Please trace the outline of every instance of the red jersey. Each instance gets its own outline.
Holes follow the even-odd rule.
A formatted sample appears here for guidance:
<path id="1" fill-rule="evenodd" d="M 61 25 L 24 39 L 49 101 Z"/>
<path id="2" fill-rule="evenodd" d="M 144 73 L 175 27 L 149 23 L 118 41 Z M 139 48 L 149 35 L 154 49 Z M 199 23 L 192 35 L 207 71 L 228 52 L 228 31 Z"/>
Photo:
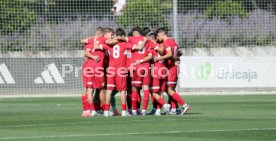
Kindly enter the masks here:
<path id="1" fill-rule="evenodd" d="M 105 51 L 99 50 L 95 50 L 92 48 L 91 54 L 95 56 L 97 56 L 101 59 L 99 60 L 101 61 L 97 62 L 94 60 L 93 61 L 93 67 L 104 67 L 105 55 Z M 97 45 L 98 44 L 102 44 L 106 43 L 107 39 L 108 38 L 103 37 L 100 37 L 96 38 Z M 90 42 L 93 42 L 92 46 L 94 47 L 94 40 Z"/>
<path id="2" fill-rule="evenodd" d="M 137 60 L 141 60 L 148 56 L 148 55 L 152 55 L 150 47 L 151 42 L 147 41 L 144 47 L 141 51 L 135 51 L 135 59 Z M 140 64 L 137 66 L 135 67 L 139 67 L 150 68 L 150 62 L 142 62 L 144 63 Z"/>
<path id="3" fill-rule="evenodd" d="M 165 40 L 163 44 L 165 48 L 165 51 L 171 50 L 172 52 L 173 57 L 176 57 L 178 53 L 179 49 L 179 47 L 175 41 L 173 40 L 175 39 L 169 38 Z M 175 60 L 174 62 L 173 58 L 171 58 L 166 61 L 168 69 L 169 68 L 175 66 Z"/>
<path id="4" fill-rule="evenodd" d="M 109 55 L 109 67 L 119 68 L 121 67 L 126 68 L 127 62 L 127 55 L 128 49 L 132 49 L 133 48 L 133 44 L 125 42 L 122 42 L 118 43 L 111 48 L 108 49 Z"/>
<path id="5" fill-rule="evenodd" d="M 85 54 L 86 50 L 90 50 L 90 46 L 92 45 L 89 44 L 85 44 L 84 47 L 84 52 Z M 85 56 L 85 62 L 89 59 L 87 58 L 89 57 Z"/>
<path id="6" fill-rule="evenodd" d="M 89 43 L 85 44 L 84 50 L 85 52 L 88 51 L 92 54 L 94 43 L 94 38 L 90 38 L 89 40 L 88 38 L 88 42 Z M 88 67 L 92 67 L 93 66 L 93 62 L 94 60 L 86 56 L 85 55 L 86 61 L 86 65 L 88 65 Z"/>
<path id="7" fill-rule="evenodd" d="M 153 76 L 154 78 L 157 77 L 155 78 L 165 79 L 166 77 L 166 68 L 164 60 L 161 60 L 157 62 L 154 62 L 154 67 L 153 74 L 154 72 Z M 160 44 L 157 44 L 151 41 L 149 41 L 149 45 L 151 53 L 152 53 L 153 57 L 159 57 L 163 55 L 161 54 L 157 51 L 155 49 L 160 47 Z"/>
<path id="8" fill-rule="evenodd" d="M 109 58 L 107 59 L 109 63 L 108 67 L 112 67 L 117 68 L 122 67 L 126 67 L 127 61 L 128 50 L 130 50 L 132 49 L 134 45 L 130 43 L 126 42 L 120 42 L 113 46 L 112 46 L 105 44 L 101 44 L 102 48 L 108 53 Z"/>
<path id="9" fill-rule="evenodd" d="M 130 66 L 132 62 L 132 56 L 131 49 L 128 49 L 127 52 L 127 61 L 126 66 L 128 69 L 129 71 L 130 67 Z"/>
<path id="10" fill-rule="evenodd" d="M 149 55 L 149 48 L 150 47 L 146 46 L 143 48 L 144 49 L 140 51 L 136 50 L 132 50 L 131 53 L 132 60 L 131 63 L 136 63 L 137 60 L 141 60 L 145 58 L 145 57 Z M 144 41 L 144 37 L 142 36 L 138 36 L 134 37 L 130 37 L 128 38 L 128 42 L 129 42 L 138 46 L 138 45 Z M 143 67 L 148 68 L 150 67 L 150 63 L 149 62 L 145 62 L 145 63 L 140 64 L 134 67 L 140 68 L 138 67 Z"/>

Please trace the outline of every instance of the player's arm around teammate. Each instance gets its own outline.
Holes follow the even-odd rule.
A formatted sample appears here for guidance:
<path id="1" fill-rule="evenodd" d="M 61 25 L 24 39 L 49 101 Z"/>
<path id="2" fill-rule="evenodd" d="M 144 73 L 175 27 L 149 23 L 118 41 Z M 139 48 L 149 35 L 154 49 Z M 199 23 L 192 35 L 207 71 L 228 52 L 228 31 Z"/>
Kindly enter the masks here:
<path id="1" fill-rule="evenodd" d="M 161 57 L 158 57 L 153 60 L 157 61 L 162 60 L 166 60 L 167 62 L 166 64 L 168 69 L 167 84 L 168 88 L 167 93 L 169 96 L 170 97 L 178 103 L 182 105 L 183 108 L 182 115 L 186 113 L 190 108 L 190 107 L 181 97 L 175 90 L 178 78 L 177 73 L 178 75 L 178 68 L 174 59 L 174 57 L 178 56 L 179 47 L 178 46 L 175 41 L 171 38 L 168 38 L 167 34 L 168 36 L 167 30 L 161 28 L 157 30 L 157 36 L 158 40 L 163 42 L 165 49 L 166 53 L 167 54 Z"/>

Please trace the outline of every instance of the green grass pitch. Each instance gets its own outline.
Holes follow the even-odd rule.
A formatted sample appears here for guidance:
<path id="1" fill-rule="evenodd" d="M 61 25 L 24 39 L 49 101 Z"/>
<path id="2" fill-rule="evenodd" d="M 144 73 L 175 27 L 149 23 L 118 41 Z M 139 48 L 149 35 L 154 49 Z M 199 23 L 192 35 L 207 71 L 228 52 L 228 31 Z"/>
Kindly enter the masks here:
<path id="1" fill-rule="evenodd" d="M 185 141 L 246 141 L 276 141 L 276 95 L 264 95 L 262 96 L 186 96 L 185 99 L 191 104 L 192 108 L 188 114 L 183 116 L 165 116 L 111 117 L 107 118 L 103 117 L 83 118 L 80 115 L 81 104 L 79 97 L 63 98 L 27 98 L 5 99 L 0 99 L 0 141 L 4 140 L 27 141 L 96 141 L 100 140 L 113 141 Z"/>

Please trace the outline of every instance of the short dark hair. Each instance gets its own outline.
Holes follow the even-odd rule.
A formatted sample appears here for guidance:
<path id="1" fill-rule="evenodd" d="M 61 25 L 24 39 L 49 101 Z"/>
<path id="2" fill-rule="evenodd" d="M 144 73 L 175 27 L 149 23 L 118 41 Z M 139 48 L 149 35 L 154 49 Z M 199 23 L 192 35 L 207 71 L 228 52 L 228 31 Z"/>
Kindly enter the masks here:
<path id="1" fill-rule="evenodd" d="M 145 36 L 151 31 L 149 27 L 144 27 L 142 28 L 143 36 Z"/>
<path id="2" fill-rule="evenodd" d="M 126 36 L 126 31 L 125 33 L 124 29 L 120 28 L 117 28 L 116 31 L 116 36 Z"/>
<path id="3" fill-rule="evenodd" d="M 133 34 L 131 30 L 128 34 L 128 37 L 133 36 Z"/>
<path id="4" fill-rule="evenodd" d="M 142 29 L 141 28 L 137 26 L 138 27 L 134 27 L 132 30 L 132 32 L 136 31 L 137 32 L 141 35 L 142 35 Z"/>
<path id="5" fill-rule="evenodd" d="M 164 34 L 168 35 L 168 31 L 166 27 L 160 27 L 162 28 L 158 28 L 156 32 L 157 34 L 160 33 L 166 33 Z"/>
<path id="6" fill-rule="evenodd" d="M 100 31 L 103 35 L 104 31 L 104 28 L 100 27 L 98 27 L 97 26 L 96 31 Z"/>
<path id="7" fill-rule="evenodd" d="M 157 34 L 155 32 L 151 32 L 146 35 L 154 39 L 155 41 L 157 37 Z"/>
<path id="8" fill-rule="evenodd" d="M 114 33 L 114 30 L 111 28 L 104 28 L 104 33 Z"/>

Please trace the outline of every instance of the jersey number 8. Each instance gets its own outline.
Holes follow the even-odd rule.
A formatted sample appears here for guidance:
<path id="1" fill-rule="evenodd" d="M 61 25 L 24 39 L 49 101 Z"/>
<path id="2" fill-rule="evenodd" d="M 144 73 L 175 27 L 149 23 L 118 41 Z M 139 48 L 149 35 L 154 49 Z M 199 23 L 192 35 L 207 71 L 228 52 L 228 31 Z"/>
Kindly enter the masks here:
<path id="1" fill-rule="evenodd" d="M 119 58 L 120 54 L 120 46 L 116 45 L 113 47 L 113 57 L 115 58 Z"/>

